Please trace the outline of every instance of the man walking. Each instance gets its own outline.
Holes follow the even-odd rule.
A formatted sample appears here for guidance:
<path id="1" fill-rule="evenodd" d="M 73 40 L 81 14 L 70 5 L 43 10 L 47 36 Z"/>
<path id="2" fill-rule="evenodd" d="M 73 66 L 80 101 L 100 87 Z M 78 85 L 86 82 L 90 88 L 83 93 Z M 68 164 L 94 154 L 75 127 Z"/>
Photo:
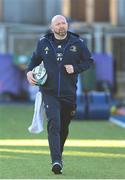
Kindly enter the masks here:
<path id="1" fill-rule="evenodd" d="M 36 85 L 36 81 L 33 77 L 32 69 L 38 65 L 43 61 L 47 72 L 48 77 L 47 80 L 43 86 L 40 86 L 40 90 L 42 93 L 45 107 L 46 115 L 48 120 L 47 124 L 48 138 L 51 156 L 52 164 L 52 171 L 56 174 L 62 174 L 62 156 L 64 144 L 68 135 L 69 127 L 70 122 L 74 115 L 76 108 L 76 92 L 77 86 L 76 88 L 78 74 L 86 70 L 93 64 L 93 60 L 90 53 L 83 40 L 77 35 L 68 31 L 68 25 L 67 21 L 65 17 L 61 15 L 57 15 L 52 18 L 51 23 L 51 27 L 52 33 L 49 33 L 43 37 L 39 40 L 35 51 L 32 56 L 31 61 L 28 68 L 27 78 L 30 84 Z"/>

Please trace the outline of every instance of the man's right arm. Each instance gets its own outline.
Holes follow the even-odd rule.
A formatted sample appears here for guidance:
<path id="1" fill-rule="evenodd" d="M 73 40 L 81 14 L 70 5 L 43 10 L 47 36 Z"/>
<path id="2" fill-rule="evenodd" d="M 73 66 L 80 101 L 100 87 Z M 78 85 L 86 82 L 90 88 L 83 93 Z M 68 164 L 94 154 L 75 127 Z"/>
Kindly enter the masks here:
<path id="1" fill-rule="evenodd" d="M 42 57 L 37 55 L 36 52 L 33 52 L 30 62 L 27 68 L 27 72 L 30 71 L 32 71 L 33 68 L 39 65 L 42 61 Z"/>
<path id="2" fill-rule="evenodd" d="M 28 82 L 32 85 L 36 85 L 36 81 L 33 76 L 33 71 L 32 73 L 33 68 L 39 65 L 42 61 L 42 57 L 39 55 L 40 41 L 39 41 L 37 45 L 36 51 L 34 52 L 33 52 L 30 63 L 29 64 L 26 70 L 27 74 L 27 78 Z"/>

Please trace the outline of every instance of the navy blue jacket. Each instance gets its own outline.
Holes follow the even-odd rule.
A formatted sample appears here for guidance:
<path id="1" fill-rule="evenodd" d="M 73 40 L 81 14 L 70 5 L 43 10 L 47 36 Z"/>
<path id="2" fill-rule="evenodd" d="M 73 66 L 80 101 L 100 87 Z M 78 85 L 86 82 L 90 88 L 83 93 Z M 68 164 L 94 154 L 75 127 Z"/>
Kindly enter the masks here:
<path id="1" fill-rule="evenodd" d="M 91 54 L 85 44 L 84 40 L 80 39 L 80 37 L 74 33 L 68 32 L 68 36 L 69 36 L 68 40 L 64 48 L 63 49 L 63 58 L 61 62 L 57 64 L 56 51 L 57 49 L 55 45 L 52 36 L 53 38 L 53 33 L 50 33 L 46 35 L 38 41 L 37 47 L 35 52 L 33 53 L 30 64 L 29 63 L 28 71 L 32 70 L 34 67 L 38 65 L 43 61 L 46 69 L 47 70 L 48 78 L 45 84 L 41 87 L 40 88 L 43 93 L 49 93 L 56 96 L 74 99 L 75 96 L 76 98 L 76 92 L 77 86 L 76 88 L 78 74 L 86 70 L 93 64 L 93 60 L 91 56 Z M 73 65 L 74 69 L 74 73 L 72 74 L 68 74 L 65 69 L 64 65 L 67 65 L 65 64 L 69 64 Z"/>

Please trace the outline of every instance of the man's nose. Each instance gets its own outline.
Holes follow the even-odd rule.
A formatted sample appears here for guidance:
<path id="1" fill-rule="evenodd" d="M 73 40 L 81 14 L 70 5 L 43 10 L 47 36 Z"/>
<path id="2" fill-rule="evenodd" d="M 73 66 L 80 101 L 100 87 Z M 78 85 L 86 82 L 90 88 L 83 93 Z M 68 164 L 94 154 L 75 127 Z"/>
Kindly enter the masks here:
<path id="1" fill-rule="evenodd" d="M 64 25 L 63 23 L 61 24 L 60 25 L 61 28 L 65 26 Z"/>

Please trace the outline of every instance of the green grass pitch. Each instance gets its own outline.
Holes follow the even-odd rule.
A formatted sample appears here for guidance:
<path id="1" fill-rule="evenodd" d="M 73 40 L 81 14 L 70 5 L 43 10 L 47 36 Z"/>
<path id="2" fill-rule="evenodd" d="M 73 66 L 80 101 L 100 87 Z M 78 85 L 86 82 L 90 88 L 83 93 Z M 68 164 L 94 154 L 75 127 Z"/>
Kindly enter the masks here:
<path id="1" fill-rule="evenodd" d="M 30 134 L 27 129 L 31 123 L 32 118 L 33 114 L 33 105 L 16 105 L 0 105 L 0 179 L 125 179 L 124 166 L 125 168 L 125 130 L 107 121 L 97 120 L 99 121 L 72 121 L 70 127 L 70 132 L 64 151 L 63 158 L 64 162 L 63 175 L 54 175 L 51 171 L 51 164 L 48 145 L 47 144 L 46 120 L 44 123 L 44 132 L 36 135 L 34 134 Z"/>

